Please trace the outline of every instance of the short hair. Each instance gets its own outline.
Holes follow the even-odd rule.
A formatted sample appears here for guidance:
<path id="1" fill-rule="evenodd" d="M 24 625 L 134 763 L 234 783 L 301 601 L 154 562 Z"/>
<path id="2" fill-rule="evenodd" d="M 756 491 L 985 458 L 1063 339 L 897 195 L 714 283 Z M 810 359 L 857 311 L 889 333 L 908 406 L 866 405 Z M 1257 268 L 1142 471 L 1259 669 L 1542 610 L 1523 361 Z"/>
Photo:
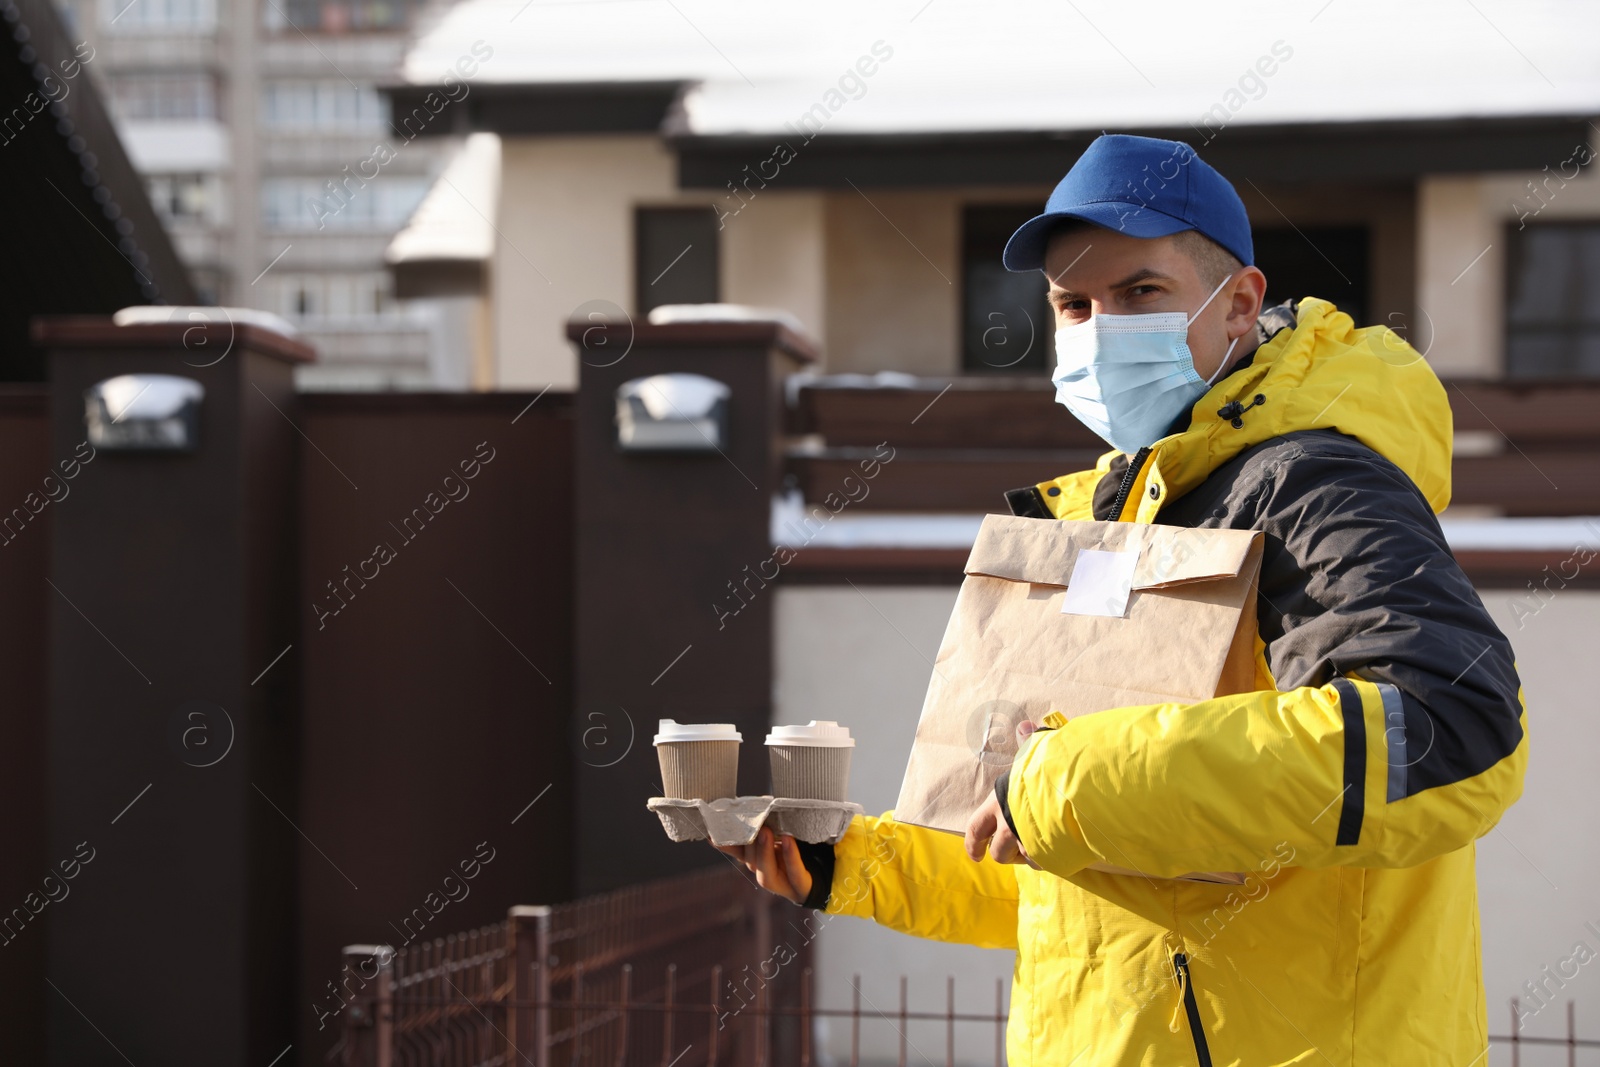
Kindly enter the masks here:
<path id="1" fill-rule="evenodd" d="M 1224 279 L 1242 269 L 1244 265 L 1237 257 L 1197 230 L 1189 229 L 1174 234 L 1177 246 L 1194 263 L 1203 285 L 1214 286 L 1221 284 Z M 1047 236 L 1046 243 L 1060 235 L 1086 229 L 1101 228 L 1084 220 L 1068 219 L 1053 227 Z"/>
<path id="2" fill-rule="evenodd" d="M 1209 286 L 1216 286 L 1245 266 L 1233 254 L 1197 230 L 1184 230 L 1175 235 L 1179 247 L 1195 264 L 1203 282 Z"/>

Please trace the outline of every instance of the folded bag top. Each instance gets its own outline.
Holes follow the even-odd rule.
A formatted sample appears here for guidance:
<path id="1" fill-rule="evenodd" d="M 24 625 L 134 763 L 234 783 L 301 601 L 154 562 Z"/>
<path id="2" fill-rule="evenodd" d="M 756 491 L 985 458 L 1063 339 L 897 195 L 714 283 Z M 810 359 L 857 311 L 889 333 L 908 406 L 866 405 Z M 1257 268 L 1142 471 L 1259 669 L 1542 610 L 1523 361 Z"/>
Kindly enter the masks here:
<path id="1" fill-rule="evenodd" d="M 1119 552 L 1137 551 L 1139 555 L 1132 582 L 1134 590 L 1158 589 L 1190 582 L 1238 577 L 1263 535 L 1255 530 L 1201 529 L 1116 522 L 1078 522 L 988 514 L 984 520 L 963 573 L 1067 588 L 1082 549 Z"/>

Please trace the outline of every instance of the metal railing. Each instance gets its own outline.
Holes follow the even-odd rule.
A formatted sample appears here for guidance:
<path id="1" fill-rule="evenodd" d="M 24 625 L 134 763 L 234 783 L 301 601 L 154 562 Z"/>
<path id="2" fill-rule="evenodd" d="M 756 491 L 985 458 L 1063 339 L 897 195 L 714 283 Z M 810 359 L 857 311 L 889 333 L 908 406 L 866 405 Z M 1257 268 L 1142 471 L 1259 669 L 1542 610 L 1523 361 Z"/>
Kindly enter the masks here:
<path id="1" fill-rule="evenodd" d="M 563 1063 L 623 1067 L 628 1064 L 668 1067 L 765 1067 L 786 1061 L 809 1067 L 817 1062 L 813 1024 L 820 1019 L 836 1018 L 849 1020 L 851 1067 L 860 1065 L 863 1025 L 882 1022 L 898 1034 L 898 1065 L 907 1067 L 911 1023 L 944 1022 L 945 1064 L 954 1066 L 956 1024 L 978 1023 L 993 1029 L 993 1064 L 1003 1067 L 1005 1026 L 1008 1017 L 1003 984 L 997 981 L 993 1013 L 956 1011 L 954 979 L 949 977 L 944 1011 L 912 1011 L 907 1004 L 907 978 L 901 977 L 898 1011 L 863 1010 L 859 975 L 855 980 L 850 1008 L 822 1008 L 811 1005 L 812 968 L 801 969 L 799 1005 L 771 1004 L 763 986 L 755 989 L 749 1005 L 722 998 L 723 967 L 714 964 L 709 974 L 709 1000 L 679 999 L 675 964 L 664 969 L 660 1001 L 634 1000 L 631 964 L 621 966 L 619 988 L 614 997 L 590 997 L 585 990 L 576 999 L 536 1000 L 392 995 L 373 1004 L 377 1031 L 405 1016 L 434 1025 L 448 1013 L 483 1012 L 530 1016 L 533 1043 L 520 1046 L 492 1022 L 481 1032 L 498 1031 L 504 1044 L 481 1049 L 469 1042 L 434 1041 L 424 1062 L 437 1065 L 498 1064 L 540 1067 Z M 394 1037 L 375 1032 L 372 1048 L 395 1047 Z M 405 1063 L 391 1052 L 391 1059 L 353 1060 L 345 1062 Z M 783 1044 L 775 1040 L 780 1029 L 789 1029 L 793 1041 Z M 925 1048 L 917 1048 L 918 1058 L 930 1062 Z"/>
<path id="2" fill-rule="evenodd" d="M 1008 1011 L 1003 983 L 996 982 L 993 1011 L 956 1011 L 955 979 L 947 979 L 944 1010 L 910 1010 L 905 976 L 900 978 L 897 1008 L 864 1007 L 859 975 L 852 984 L 850 1007 L 818 1006 L 809 946 L 820 925 L 792 923 L 793 906 L 755 888 L 730 866 L 559 905 L 512 908 L 505 922 L 394 951 L 386 946 L 350 946 L 344 951 L 349 972 L 362 978 L 343 1017 L 343 1034 L 330 1059 L 344 1067 L 608 1067 L 810 1067 L 820 1059 L 815 1044 L 819 1020 L 848 1021 L 851 1067 L 861 1064 L 863 1027 L 888 1025 L 898 1034 L 898 1064 L 906 1067 L 911 1024 L 942 1023 L 946 1067 L 956 1063 L 956 1026 L 992 1028 L 994 1067 L 1002 1067 Z M 1578 1037 L 1575 1004 L 1567 1002 L 1565 1036 L 1525 1035 L 1520 999 L 1511 999 L 1511 1032 L 1490 1035 L 1489 1042 L 1510 1047 L 1512 1067 L 1520 1067 L 1523 1049 L 1566 1048 L 1568 1067 L 1576 1067 L 1578 1050 L 1600 1049 L 1600 1040 Z M 918 1061 L 931 1059 L 926 1044 L 915 1048 Z"/>
<path id="3" fill-rule="evenodd" d="M 696 1030 L 695 1046 L 716 1049 L 723 1063 L 797 1063 L 794 1052 L 802 1039 L 797 1013 L 774 1019 L 774 1009 L 799 1008 L 810 955 L 809 939 L 787 951 L 783 966 L 773 966 L 775 915 L 793 906 L 758 889 L 731 865 L 554 906 L 515 907 L 502 923 L 397 950 L 384 945 L 355 945 L 345 948 L 346 973 L 357 980 L 331 1060 L 349 1067 L 490 1067 L 657 1062 L 672 1039 L 674 1025 Z M 723 990 L 756 990 L 764 1010 L 710 1010 L 726 995 Z M 665 1032 L 631 1025 L 634 1011 L 660 1012 L 667 1006 Z M 690 1055 L 679 1067 L 711 1061 Z"/>
<path id="4" fill-rule="evenodd" d="M 911 1023 L 943 1022 L 945 1067 L 956 1064 L 956 1025 L 977 1023 L 993 1029 L 993 1064 L 1002 1067 L 1006 1061 L 1004 1043 L 1008 1014 L 1003 985 L 997 981 L 993 1013 L 956 1011 L 955 978 L 947 978 L 944 1011 L 912 1011 L 908 1005 L 906 977 L 900 977 L 897 1011 L 863 1010 L 859 974 L 854 978 L 850 1008 L 823 1008 L 812 1005 L 813 969 L 802 968 L 798 1005 L 771 1004 L 759 985 L 748 1005 L 723 998 L 723 967 L 712 965 L 708 1000 L 679 997 L 675 964 L 664 969 L 658 1002 L 635 999 L 632 965 L 623 964 L 615 996 L 590 996 L 578 972 L 574 999 L 528 1000 L 490 996 L 475 999 L 463 990 L 449 997 L 417 993 L 377 1001 L 377 1018 L 410 1019 L 413 1032 L 432 1028 L 434 1038 L 421 1062 L 446 1067 L 497 1064 L 519 1067 L 551 1067 L 556 1064 L 670 1067 L 767 1067 L 768 1063 L 791 1062 L 810 1067 L 819 1061 L 814 1024 L 823 1019 L 849 1020 L 849 1067 L 860 1067 L 864 1024 L 887 1024 L 897 1033 L 897 1067 L 907 1067 L 913 1046 L 919 1061 L 933 1064 L 927 1045 L 911 1046 Z M 1600 1040 L 1577 1037 L 1574 1002 L 1567 1003 L 1565 1036 L 1524 1035 L 1516 1026 L 1518 1000 L 1512 999 L 1512 1032 L 1490 1035 L 1489 1043 L 1510 1046 L 1512 1067 L 1521 1067 L 1522 1048 L 1565 1048 L 1567 1067 L 1577 1067 L 1577 1050 L 1600 1049 Z M 441 1023 L 476 1012 L 483 1021 L 523 1012 L 532 1019 L 533 1044 L 517 1047 L 499 1024 L 482 1026 L 479 1036 L 499 1035 L 482 1045 L 441 1039 L 448 1028 Z M 773 1047 L 774 1023 L 797 1022 L 786 1058 Z M 740 1020 L 758 1036 L 741 1049 L 727 1033 L 729 1015 Z M 384 1064 L 414 1062 L 413 1058 L 393 1056 L 389 1059 L 349 1060 L 345 1062 Z M 393 1038 L 377 1034 L 373 1048 L 396 1045 Z"/>
<path id="5" fill-rule="evenodd" d="M 1509 1045 L 1511 1049 L 1511 1067 L 1520 1067 L 1522 1045 L 1538 1048 L 1562 1047 L 1567 1049 L 1567 1067 L 1577 1067 L 1577 1049 L 1600 1049 L 1600 1039 L 1580 1039 L 1577 1035 L 1575 1002 L 1569 1000 L 1566 1005 L 1566 1034 L 1562 1037 L 1524 1036 L 1521 1031 L 1522 1016 L 1520 998 L 1513 997 L 1510 1002 L 1512 1027 L 1510 1035 L 1490 1035 L 1489 1042 Z"/>

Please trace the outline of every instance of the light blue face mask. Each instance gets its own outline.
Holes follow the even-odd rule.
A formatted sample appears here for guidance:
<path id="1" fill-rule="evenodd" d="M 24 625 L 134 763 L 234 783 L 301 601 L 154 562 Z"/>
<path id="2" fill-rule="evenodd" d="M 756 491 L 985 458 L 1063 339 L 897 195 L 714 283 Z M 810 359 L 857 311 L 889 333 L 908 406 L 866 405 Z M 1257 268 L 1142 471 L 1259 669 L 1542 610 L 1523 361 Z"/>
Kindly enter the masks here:
<path id="1" fill-rule="evenodd" d="M 1116 449 L 1131 454 L 1165 436 L 1175 421 L 1205 394 L 1227 363 L 1239 338 L 1234 338 L 1212 378 L 1203 380 L 1196 371 L 1187 341 L 1188 328 L 1234 275 L 1228 275 L 1192 316 L 1179 312 L 1124 315 L 1098 314 L 1081 323 L 1062 327 L 1056 334 L 1057 367 L 1052 376 L 1058 402 Z"/>

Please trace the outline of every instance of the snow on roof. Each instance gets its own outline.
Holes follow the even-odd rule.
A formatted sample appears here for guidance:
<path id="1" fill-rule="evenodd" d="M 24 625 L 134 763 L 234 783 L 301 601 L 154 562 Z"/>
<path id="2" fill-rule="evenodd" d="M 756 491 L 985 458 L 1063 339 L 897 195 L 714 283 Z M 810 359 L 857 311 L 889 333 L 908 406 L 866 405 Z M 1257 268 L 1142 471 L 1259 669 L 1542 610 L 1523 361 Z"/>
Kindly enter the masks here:
<path id="1" fill-rule="evenodd" d="M 834 515 L 817 501 L 807 505 L 796 492 L 773 497 L 770 525 L 771 543 L 790 547 L 911 549 L 918 548 L 970 549 L 982 524 L 982 514 L 952 513 L 851 512 L 847 507 Z M 1441 523 L 1452 551 L 1542 551 L 1573 552 L 1579 548 L 1600 551 L 1600 518 L 1588 517 L 1445 519 Z"/>
<path id="2" fill-rule="evenodd" d="M 1600 106 L 1600 5 L 1588 0 L 1236 0 L 1223 7 L 1180 0 L 1076 0 L 832 0 L 760 5 L 734 0 L 460 0 L 425 30 L 404 61 L 403 78 L 411 84 L 436 84 L 479 41 L 494 49 L 470 81 L 499 84 L 606 83 L 684 80 L 693 83 L 675 131 L 700 135 L 767 134 L 781 131 L 807 112 L 824 115 L 827 133 L 1077 131 L 1196 126 L 1207 112 L 1230 125 L 1598 114 Z"/>
<path id="3" fill-rule="evenodd" d="M 389 243 L 385 259 L 389 265 L 447 260 L 487 262 L 493 253 L 496 234 L 489 219 L 496 213 L 500 167 L 500 138 L 492 133 L 476 133 L 468 136 L 404 227 Z"/>
<path id="4" fill-rule="evenodd" d="M 808 505 L 797 491 L 773 496 L 770 520 L 770 535 L 773 544 L 797 548 L 948 548 L 971 549 L 984 515 L 965 513 L 853 513 L 843 509 L 835 515 L 817 501 Z"/>
<path id="5" fill-rule="evenodd" d="M 1447 540 L 1454 551 L 1483 550 L 1512 550 L 1573 552 L 1582 547 L 1600 550 L 1600 517 L 1454 518 L 1446 517 L 1440 521 Z"/>

